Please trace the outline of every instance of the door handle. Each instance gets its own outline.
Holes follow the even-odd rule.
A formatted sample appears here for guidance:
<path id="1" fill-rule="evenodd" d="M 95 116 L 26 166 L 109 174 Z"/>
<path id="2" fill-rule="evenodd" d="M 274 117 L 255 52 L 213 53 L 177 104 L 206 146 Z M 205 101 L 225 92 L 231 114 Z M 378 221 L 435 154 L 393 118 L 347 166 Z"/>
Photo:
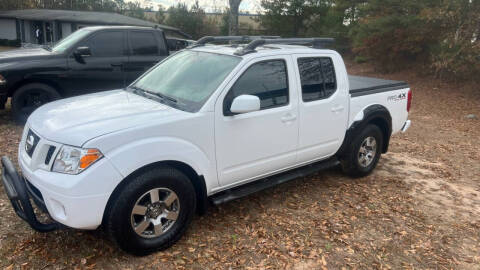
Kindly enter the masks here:
<path id="1" fill-rule="evenodd" d="M 288 122 L 294 121 L 296 119 L 296 115 L 288 113 L 288 114 L 282 117 L 281 116 L 281 121 L 285 123 Z"/>
<path id="2" fill-rule="evenodd" d="M 335 106 L 331 108 L 331 111 L 335 113 L 336 113 L 340 112 L 344 110 L 344 107 L 340 105 L 336 106 Z"/>
<path id="3" fill-rule="evenodd" d="M 112 63 L 111 66 L 114 67 L 121 67 L 124 65 L 121 63 Z"/>

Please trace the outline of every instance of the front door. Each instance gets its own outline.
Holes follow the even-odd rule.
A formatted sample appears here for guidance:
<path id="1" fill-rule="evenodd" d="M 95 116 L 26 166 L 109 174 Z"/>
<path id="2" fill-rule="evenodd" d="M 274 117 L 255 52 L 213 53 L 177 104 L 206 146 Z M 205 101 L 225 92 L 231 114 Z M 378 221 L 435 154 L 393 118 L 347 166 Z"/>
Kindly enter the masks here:
<path id="1" fill-rule="evenodd" d="M 296 152 L 298 137 L 298 99 L 294 81 L 289 76 L 294 73 L 290 56 L 277 56 L 260 59 L 256 59 L 246 65 L 234 80 L 229 85 L 216 102 L 215 109 L 215 139 L 217 168 L 220 185 L 226 187 L 253 180 L 259 176 L 269 174 L 283 169 L 294 164 L 296 157 Z M 233 115 L 230 111 L 230 107 L 234 98 L 243 94 L 259 96 L 262 108 L 258 111 Z"/>
<path id="2" fill-rule="evenodd" d="M 65 80 L 68 85 L 67 89 L 71 91 L 70 95 L 76 95 L 100 91 L 117 89 L 125 87 L 126 81 L 124 70 L 124 66 L 128 60 L 126 53 L 125 46 L 126 40 L 124 31 L 107 30 L 109 31 L 101 31 L 93 35 L 86 40 L 79 43 L 76 47 L 86 47 L 90 48 L 91 56 L 82 57 L 80 59 L 72 54 L 68 59 L 69 72 L 67 81 Z"/>
<path id="3" fill-rule="evenodd" d="M 294 59 L 298 84 L 300 89 L 299 124 L 299 144 L 297 156 L 297 163 L 303 163 L 325 158 L 334 154 L 342 144 L 347 126 L 348 116 L 348 91 L 346 83 L 338 80 L 335 67 L 342 67 L 343 63 L 335 63 L 334 59 L 339 59 L 331 55 L 327 55 L 320 57 L 317 55 L 295 55 Z"/>

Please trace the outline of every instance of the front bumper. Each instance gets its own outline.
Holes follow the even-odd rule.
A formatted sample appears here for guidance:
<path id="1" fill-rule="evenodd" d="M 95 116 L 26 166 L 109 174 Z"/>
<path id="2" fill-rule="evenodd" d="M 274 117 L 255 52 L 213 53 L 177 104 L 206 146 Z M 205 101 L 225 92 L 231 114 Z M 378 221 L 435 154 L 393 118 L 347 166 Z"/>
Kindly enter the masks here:
<path id="1" fill-rule="evenodd" d="M 43 223 L 38 220 L 30 202 L 30 193 L 29 195 L 27 184 L 24 178 L 19 175 L 11 162 L 7 157 L 2 157 L 1 161 L 3 169 L 2 172 L 2 182 L 8 197 L 17 215 L 24 220 L 34 229 L 40 232 L 49 232 L 57 229 L 61 226 L 57 222 L 47 223 Z M 33 199 L 42 210 L 46 210 L 42 206 L 42 202 L 40 198 L 34 197 Z"/>
<path id="2" fill-rule="evenodd" d="M 63 174 L 51 171 L 55 158 L 62 146 L 62 144 L 48 140 L 29 128 L 27 124 L 24 130 L 19 146 L 18 157 L 18 161 L 23 181 L 27 189 L 31 188 L 30 196 L 36 203 L 37 201 L 34 196 L 36 192 L 43 203 L 44 207 L 40 207 L 47 211 L 53 220 L 68 227 L 79 229 L 96 229 L 102 222 L 105 208 L 112 192 L 124 178 L 106 157 L 96 162 L 86 170 L 76 175 Z M 26 138 L 30 131 L 34 132 L 39 138 L 33 151 L 30 155 L 26 152 Z"/>
<path id="3" fill-rule="evenodd" d="M 87 170 L 77 175 L 70 175 L 57 173 L 38 169 L 32 170 L 24 159 L 19 158 L 19 164 L 23 175 L 30 185 L 35 187 L 41 193 L 45 206 L 50 216 L 56 221 L 68 227 L 79 229 L 95 229 L 101 224 L 108 199 L 121 178 L 110 163 L 105 158 L 97 162 Z"/>
<path id="4" fill-rule="evenodd" d="M 104 160 L 94 165 L 99 170 L 93 170 L 77 175 L 67 175 L 45 171 L 40 169 L 32 172 L 22 159 L 18 159 L 22 170 L 22 175 L 16 171 L 10 160 L 6 157 L 3 157 L 1 162 L 3 167 L 2 180 L 7 194 L 17 215 L 29 223 L 32 228 L 38 231 L 50 231 L 58 228 L 62 225 L 73 228 L 90 230 L 95 229 L 102 223 L 103 215 L 109 198 L 115 186 L 114 182 L 118 183 L 120 179 L 108 161 Z M 31 198 L 39 208 L 45 212 L 54 220 L 56 225 L 50 225 L 46 228 L 39 223 L 32 209 Z M 96 191 L 94 195 L 75 195 L 69 193 L 73 192 L 79 192 L 86 194 L 85 186 L 88 186 L 89 193 Z M 98 194 L 97 192 L 105 189 L 111 192 Z M 59 185 L 59 183 L 69 185 L 68 187 Z"/>

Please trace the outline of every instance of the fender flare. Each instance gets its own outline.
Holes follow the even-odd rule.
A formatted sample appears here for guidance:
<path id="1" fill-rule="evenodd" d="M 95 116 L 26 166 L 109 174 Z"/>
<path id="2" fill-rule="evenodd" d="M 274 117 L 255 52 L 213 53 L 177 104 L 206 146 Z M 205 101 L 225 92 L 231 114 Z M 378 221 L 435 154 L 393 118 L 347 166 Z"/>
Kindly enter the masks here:
<path id="1" fill-rule="evenodd" d="M 212 186 L 206 188 L 214 188 L 217 184 L 215 175 L 212 170 L 214 165 L 203 150 L 195 145 L 182 139 L 170 137 L 151 137 L 129 143 L 104 154 L 125 179 L 134 172 L 148 165 L 164 161 L 174 161 L 186 164 L 192 168 L 198 176 L 203 176 L 211 181 L 209 181 Z M 137 161 L 132 163 L 132 159 Z"/>
<path id="2" fill-rule="evenodd" d="M 155 137 L 132 142 L 105 154 L 106 156 L 123 178 L 116 184 L 110 195 L 103 214 L 102 225 L 106 214 L 110 211 L 112 200 L 128 181 L 144 170 L 154 166 L 165 165 L 175 167 L 185 173 L 191 180 L 197 194 L 197 212 L 201 214 L 205 213 L 208 206 L 207 189 L 211 188 L 217 184 L 216 174 L 209 172 L 211 162 L 202 150 L 189 142 L 177 138 L 167 137 Z M 152 149 L 161 149 L 165 151 L 161 154 L 156 155 Z M 128 161 L 137 158 L 141 162 L 136 162 L 134 166 Z M 206 179 L 212 180 L 207 183 Z M 210 187 L 206 185 L 210 182 Z M 177 150 L 174 152 L 171 151 L 173 149 Z M 151 151 L 144 151 L 147 149 Z M 168 147 L 170 151 L 166 149 Z"/>
<path id="3" fill-rule="evenodd" d="M 381 129 L 384 136 L 384 142 L 383 146 L 382 153 L 386 153 L 388 151 L 389 141 L 391 136 L 392 130 L 392 118 L 387 108 L 382 105 L 378 104 L 374 104 L 368 106 L 361 111 L 356 115 L 355 120 L 350 126 L 347 130 L 344 140 L 336 155 L 340 157 L 346 153 L 348 147 L 358 133 L 362 130 L 369 124 L 373 124 L 377 125 Z"/>

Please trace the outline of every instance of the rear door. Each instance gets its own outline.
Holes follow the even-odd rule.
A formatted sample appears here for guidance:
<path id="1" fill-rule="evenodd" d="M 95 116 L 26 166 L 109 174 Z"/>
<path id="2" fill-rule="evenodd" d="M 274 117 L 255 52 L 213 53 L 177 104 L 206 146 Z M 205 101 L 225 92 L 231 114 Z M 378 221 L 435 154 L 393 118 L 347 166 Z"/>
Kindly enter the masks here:
<path id="1" fill-rule="evenodd" d="M 298 99 L 296 86 L 292 77 L 294 73 L 294 67 L 290 56 L 275 56 L 253 60 L 245 66 L 227 87 L 217 101 L 215 107 L 215 139 L 217 168 L 219 180 L 222 186 L 228 186 L 255 179 L 261 176 L 281 170 L 294 165 L 296 157 L 296 151 L 298 140 Z M 230 111 L 230 107 L 234 98 L 244 94 L 259 96 L 261 103 L 261 110 L 252 112 L 233 115 Z"/>
<path id="2" fill-rule="evenodd" d="M 128 60 L 126 52 L 126 38 L 125 31 L 117 30 L 104 30 L 96 32 L 75 46 L 78 47 L 90 47 L 91 55 L 78 59 L 72 53 L 68 58 L 68 62 L 69 70 L 67 74 L 66 87 L 73 95 L 83 94 L 85 93 L 122 88 L 125 86 L 125 74 L 123 69 Z"/>
<path id="3" fill-rule="evenodd" d="M 128 64 L 126 68 L 127 76 L 127 85 L 133 81 L 154 65 L 165 58 L 168 54 L 168 53 L 163 32 L 154 30 L 131 30 L 128 34 L 129 47 L 130 49 L 128 59 Z"/>
<path id="4" fill-rule="evenodd" d="M 346 132 L 348 116 L 348 84 L 341 79 L 337 73 L 345 71 L 336 72 L 337 68 L 342 65 L 334 55 L 328 55 L 322 56 L 305 54 L 307 55 L 295 55 L 294 60 L 296 67 L 296 73 L 300 98 L 299 113 L 299 148 L 297 154 L 297 163 L 303 163 L 324 158 L 333 155 L 338 149 L 342 143 Z"/>

